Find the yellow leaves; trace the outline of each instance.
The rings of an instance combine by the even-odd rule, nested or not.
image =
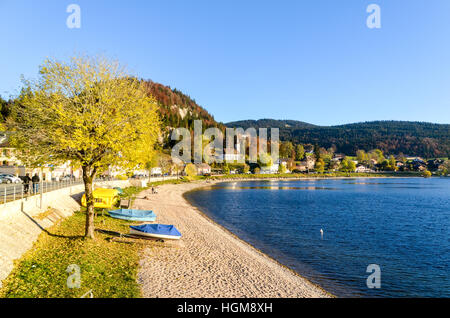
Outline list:
[[[50,162],[54,159],[76,160],[85,163],[95,159],[97,165],[111,164],[131,166],[144,163],[151,156],[159,133],[160,123],[155,100],[147,95],[139,81],[126,75],[118,63],[101,58],[74,57],[68,62],[46,60],[40,70],[40,78],[36,83],[27,85],[21,98],[20,114],[16,127],[19,132],[14,138],[21,143],[19,147],[28,150],[27,156],[32,152]],[[83,158],[74,157],[74,152]],[[56,152],[58,156],[47,156]]]

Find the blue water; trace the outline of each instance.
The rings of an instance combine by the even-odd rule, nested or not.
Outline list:
[[[399,297],[450,297],[450,178],[414,178],[384,179],[357,179],[281,181],[257,181],[222,183],[186,194],[186,198],[218,223],[267,254],[338,296]],[[381,270],[381,288],[368,289],[366,282],[369,275],[366,271],[369,264],[378,264]],[[320,229],[325,231],[321,238]]]

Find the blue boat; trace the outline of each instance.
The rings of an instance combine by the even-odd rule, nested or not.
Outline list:
[[[162,239],[179,240],[181,237],[181,233],[177,230],[175,226],[171,225],[157,224],[144,224],[146,225],[134,226],[130,226],[130,234],[135,235],[153,238]]]
[[[124,209],[117,209],[119,210],[114,210],[108,211],[108,212],[111,217],[126,220],[132,221],[151,222],[156,220],[156,215],[153,211],[149,210]]]

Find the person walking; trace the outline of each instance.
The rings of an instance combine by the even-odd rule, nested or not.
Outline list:
[[[40,179],[37,173],[32,177],[31,181],[32,179],[33,187],[33,192],[34,194],[38,193],[39,189],[39,185]]]
[[[25,173],[27,174],[23,177],[24,189],[24,193],[27,194],[28,194],[30,187],[30,182],[33,180],[29,177],[29,173]]]

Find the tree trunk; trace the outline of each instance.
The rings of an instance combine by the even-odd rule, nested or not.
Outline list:
[[[88,166],[82,166],[83,175],[83,179],[85,187],[86,209],[85,237],[90,238],[94,238],[94,207],[93,184],[93,180],[95,176],[92,171],[92,167]]]

